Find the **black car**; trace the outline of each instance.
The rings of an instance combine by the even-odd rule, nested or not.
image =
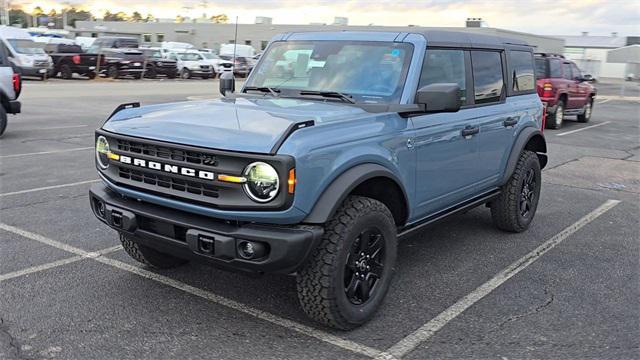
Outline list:
[[[140,50],[145,57],[145,71],[144,76],[148,78],[156,78],[159,76],[165,76],[171,79],[175,78],[178,72],[176,60],[162,58],[162,54],[160,50],[151,48],[145,49],[141,48]]]
[[[138,49],[102,49],[101,52],[106,57],[106,68],[104,71],[108,77],[115,78],[113,79],[129,76],[139,79],[143,76],[145,59],[144,54]]]
[[[71,79],[74,73],[94,79],[96,75],[96,70],[99,66],[103,67],[106,65],[104,56],[100,56],[96,53],[85,53],[80,46],[76,45],[58,44],[49,44],[45,46],[45,50],[52,58],[54,65],[52,76],[59,74],[63,79]]]

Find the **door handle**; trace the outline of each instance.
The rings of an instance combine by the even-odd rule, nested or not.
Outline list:
[[[466,137],[470,137],[474,135],[479,133],[480,129],[479,127],[467,127],[461,130],[461,135],[466,138]]]
[[[517,117],[509,117],[503,122],[503,126],[506,127],[513,126],[517,124],[519,120],[519,118]]]

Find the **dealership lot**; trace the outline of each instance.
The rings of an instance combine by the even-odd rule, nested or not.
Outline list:
[[[640,94],[637,83],[598,84],[600,92],[590,124],[568,121],[561,130],[546,130],[550,161],[543,174],[543,193],[536,218],[529,232],[508,235],[493,228],[488,210],[480,208],[450,218],[400,243],[396,276],[384,306],[371,323],[349,333],[320,328],[305,317],[297,302],[294,277],[278,275],[247,275],[194,264],[167,271],[150,271],[139,266],[120,249],[115,233],[93,217],[88,205],[87,190],[97,178],[93,163],[93,132],[118,104],[137,100],[145,104],[216,97],[218,81],[66,81],[26,82],[22,96],[23,114],[11,118],[0,148],[0,358],[128,359],[132,358],[317,359],[376,358],[380,359],[543,358],[583,359],[588,358],[632,359],[640,352],[640,320],[637,303],[640,293],[638,218],[640,214]]]

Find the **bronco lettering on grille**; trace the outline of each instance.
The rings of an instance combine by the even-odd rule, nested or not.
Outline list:
[[[120,155],[119,158],[119,162],[144,168],[161,171],[174,174],[179,174],[185,176],[198,178],[208,180],[214,180],[216,175],[212,172],[194,169],[192,168],[178,166],[176,165],[164,164],[157,162]]]

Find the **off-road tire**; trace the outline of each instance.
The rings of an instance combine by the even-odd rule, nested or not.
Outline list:
[[[383,301],[390,284],[397,251],[396,227],[392,214],[384,204],[374,199],[358,196],[349,196],[325,226],[325,231],[320,243],[310,256],[306,264],[297,275],[297,292],[302,308],[309,317],[325,325],[344,330],[351,329],[361,325],[369,320]],[[384,265],[382,275],[376,284],[377,288],[366,303],[359,305],[352,304],[345,293],[344,279],[345,263],[351,248],[362,230],[372,226],[378,228],[383,236],[384,248]]]
[[[119,236],[124,249],[130,257],[141,263],[153,268],[164,269],[173,268],[181,265],[187,262],[186,260],[169,255],[137,243],[132,236],[120,233]]]
[[[586,105],[585,104],[585,109],[583,113],[578,115],[577,114],[577,118],[578,122],[585,123],[589,122],[590,119],[592,114],[593,108],[593,98],[590,97]]]
[[[560,129],[564,121],[564,114],[565,104],[564,100],[559,100],[557,104],[554,112],[550,112],[546,122],[546,127],[552,129]]]
[[[120,77],[120,73],[119,69],[116,65],[112,65],[110,66],[109,66],[107,71],[108,77],[112,78],[113,79],[117,79]]]
[[[155,67],[148,67],[145,72],[145,77],[151,79],[156,79],[158,75],[157,71],[156,71]]]
[[[533,151],[524,150],[521,154],[514,172],[502,189],[501,194],[495,199],[491,201],[490,206],[492,219],[496,227],[505,231],[518,233],[526,230],[529,226],[534,217],[540,196],[541,182],[541,170],[538,157]],[[529,214],[526,218],[521,213],[520,204],[524,184],[529,169],[533,169],[535,181],[534,191]]]
[[[3,135],[7,127],[8,119],[7,114],[3,106],[0,105],[0,137]]]
[[[63,79],[69,80],[73,78],[73,72],[71,68],[68,64],[63,64],[60,68],[60,74]]]

